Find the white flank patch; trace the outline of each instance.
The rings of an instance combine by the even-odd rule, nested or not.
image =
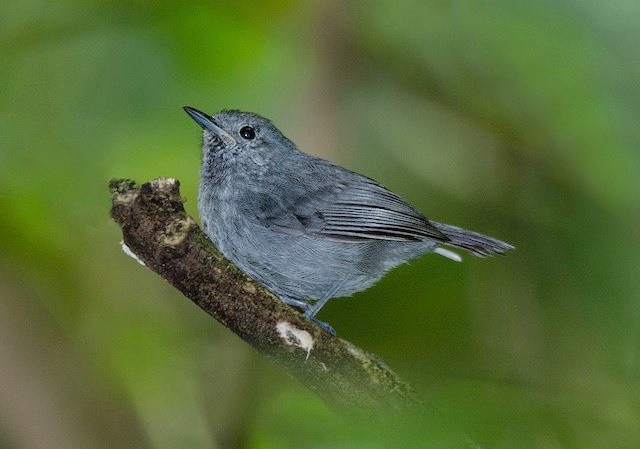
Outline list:
[[[314,345],[314,340],[310,333],[294,326],[290,323],[285,321],[281,321],[277,323],[276,328],[282,339],[284,339],[287,344],[299,347],[308,353],[306,358],[307,360]]]
[[[146,264],[124,243],[124,240],[120,242],[122,250],[125,254],[129,256],[135,260],[140,264],[143,266],[146,266]]]
[[[458,254],[452,251],[442,248],[439,247],[434,250],[434,253],[436,253],[452,260],[457,262],[461,262],[462,261],[462,257]]]

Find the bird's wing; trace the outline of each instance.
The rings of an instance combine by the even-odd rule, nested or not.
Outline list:
[[[355,242],[375,240],[418,241],[427,238],[442,241],[449,240],[429,220],[399,197],[372,180],[363,177],[356,180],[328,184],[318,189],[308,190],[288,204],[284,205],[273,200],[261,208],[263,212],[259,218],[264,225],[277,232],[293,235],[305,234],[320,238]]]

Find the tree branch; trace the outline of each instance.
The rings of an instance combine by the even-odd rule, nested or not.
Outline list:
[[[205,311],[313,391],[330,407],[336,409],[370,409],[381,411],[413,409],[420,401],[410,386],[401,380],[383,361],[348,342],[328,333],[249,278],[223,257],[184,209],[177,179],[159,178],[141,186],[130,180],[111,180],[110,185],[112,200],[111,218],[121,226],[123,234],[123,249],[165,279]]]

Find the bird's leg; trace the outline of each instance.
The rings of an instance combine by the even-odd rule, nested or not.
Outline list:
[[[337,335],[335,331],[329,324],[318,319],[316,315],[320,310],[328,301],[329,299],[333,297],[342,285],[342,282],[336,282],[324,295],[313,304],[306,301],[294,298],[284,295],[278,295],[281,300],[285,303],[301,310],[305,316],[313,321],[325,330],[333,335]]]
[[[311,305],[305,310],[304,315],[309,318],[332,335],[336,335],[335,330],[327,323],[322,321],[315,317],[315,316],[320,310],[328,301],[331,298],[335,295],[338,290],[342,285],[342,282],[336,282],[325,294],[312,305]]]
[[[320,310],[328,301],[331,298],[335,295],[338,290],[342,285],[342,282],[336,282],[326,293],[305,311],[305,315],[309,318],[314,318],[315,316]]]
[[[315,317],[311,317],[310,319],[320,327],[324,329],[326,331],[334,336],[336,335],[336,333],[332,326],[325,322],[320,320]]]
[[[306,314],[310,310],[312,306],[306,301],[297,299],[284,295],[278,295],[279,299],[285,303],[299,309]]]

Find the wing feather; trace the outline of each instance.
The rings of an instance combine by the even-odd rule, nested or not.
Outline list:
[[[417,241],[429,238],[445,242],[449,239],[443,234],[419,212],[399,197],[369,178],[362,177],[358,179],[330,185],[311,191],[307,191],[288,208],[273,209],[265,216],[261,217],[270,228],[278,232],[313,235],[320,238],[354,241],[381,240],[408,241]]]

